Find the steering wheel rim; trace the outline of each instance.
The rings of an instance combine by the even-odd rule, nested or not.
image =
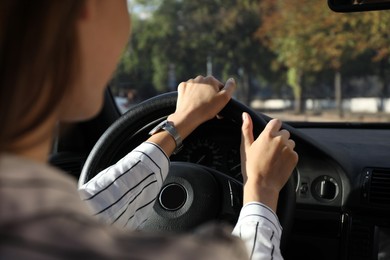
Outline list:
[[[155,97],[139,104],[130,109],[108,128],[95,145],[91,151],[83,167],[79,180],[79,186],[83,185],[103,169],[114,163],[120,158],[124,156],[124,148],[128,153],[145,140],[145,136],[154,126],[160,122],[175,110],[177,98],[177,92],[169,92]],[[291,230],[293,219],[293,214],[295,207],[295,188],[291,177],[280,193],[277,214],[283,228],[283,232],[281,244],[282,251],[286,247],[287,239]],[[254,135],[258,136],[264,128],[269,118],[263,115],[260,115],[236,100],[232,99],[221,112],[220,115],[230,120],[234,123],[241,125],[241,116],[244,111],[250,114],[252,118]],[[121,147],[126,143],[126,148]]]

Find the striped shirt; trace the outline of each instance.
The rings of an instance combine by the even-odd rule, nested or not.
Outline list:
[[[114,165],[102,171],[87,183],[79,187],[79,192],[82,199],[91,209],[94,214],[108,223],[127,229],[134,230],[145,221],[152,210],[154,200],[157,196],[168,173],[170,163],[168,157],[159,146],[153,143],[144,142]],[[233,235],[240,237],[245,243],[250,259],[282,259],[280,248],[280,241],[282,232],[282,228],[276,215],[270,208],[263,204],[256,202],[252,202],[244,205],[240,213],[239,219],[233,231]]]
[[[34,162],[17,156],[1,154],[0,159],[0,259],[4,260],[23,259],[33,259],[138,259],[149,260],[156,259],[163,260],[182,259],[189,260],[196,259],[219,260],[243,260],[248,258],[245,248],[241,240],[232,236],[227,230],[218,226],[209,226],[198,229],[190,234],[172,235],[122,230],[110,225],[106,225],[93,216],[77,194],[77,182],[65,173],[43,164]],[[151,181],[139,179],[140,186],[146,186]],[[156,182],[161,182],[160,172],[156,171]],[[135,187],[141,194],[149,189],[145,188],[139,189]],[[120,198],[112,197],[107,200],[115,201]],[[141,157],[142,161],[148,161],[147,157]],[[133,211],[123,214],[130,215],[135,213]],[[158,170],[147,163],[151,169]],[[146,214],[141,208],[140,213]],[[114,182],[116,186],[119,179]],[[134,199],[137,193],[133,193]]]

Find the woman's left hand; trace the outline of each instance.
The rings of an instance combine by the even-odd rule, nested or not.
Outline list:
[[[199,76],[194,79],[191,79],[186,82],[182,82],[178,87],[178,97],[176,111],[168,117],[169,121],[173,122],[179,133],[183,139],[188,136],[191,132],[204,122],[215,117],[223,108],[231,98],[236,86],[234,79],[230,79],[224,84],[211,76],[205,77]]]

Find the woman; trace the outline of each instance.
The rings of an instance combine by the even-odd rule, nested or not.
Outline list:
[[[255,140],[252,133],[252,123],[248,114],[243,115],[241,156],[244,176],[244,206],[234,232],[246,242],[246,249],[238,238],[230,235],[220,228],[202,229],[191,235],[171,236],[122,231],[98,222],[78,196],[75,182],[63,173],[47,165],[54,130],[58,121],[78,121],[93,117],[101,109],[105,86],[114,70],[122,49],[127,41],[130,29],[126,1],[78,0],[57,1],[49,0],[2,0],[0,4],[0,58],[1,62],[0,89],[0,233],[0,259],[13,259],[101,258],[120,259],[124,258],[141,259],[245,259],[249,255],[255,259],[272,255],[274,259],[281,258],[279,247],[281,229],[275,214],[279,191],[287,180],[298,158],[288,132],[280,129],[281,122],[275,119],[269,123],[259,138]],[[158,185],[148,192],[157,194],[167,170],[168,157],[177,148],[178,140],[171,137],[179,136],[182,140],[203,122],[216,116],[230,98],[235,87],[234,79],[223,84],[211,77],[198,77],[181,84],[178,88],[179,94],[176,111],[167,118],[176,133],[162,129],[153,134],[147,141],[138,148],[147,157],[156,158],[156,163],[162,170],[161,178],[154,176]],[[132,168],[134,160],[139,160],[143,166],[132,172],[141,176],[144,169],[151,169],[155,166],[134,151],[122,160],[81,189],[80,193],[93,209],[102,205],[102,200],[87,199],[104,193],[99,199],[111,201],[110,195],[123,189],[115,179],[122,166]],[[106,194],[101,191],[111,184],[115,189]],[[131,176],[125,176],[129,186],[134,182]],[[143,220],[131,221],[130,226],[135,227]],[[144,202],[149,193],[141,193],[140,197]],[[260,152],[263,158],[260,163],[256,157]]]

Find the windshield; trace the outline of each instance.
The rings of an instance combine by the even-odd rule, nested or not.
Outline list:
[[[129,8],[132,15],[132,36],[124,52],[119,66],[111,83],[111,87],[120,110],[124,112],[135,104],[157,94],[176,90],[178,84],[198,75],[212,75],[224,82],[231,76],[239,83],[234,97],[257,111],[288,121],[388,122],[390,118],[389,79],[390,11],[341,14],[330,11],[325,1],[301,0],[292,1],[210,0],[164,0],[129,2]]]

